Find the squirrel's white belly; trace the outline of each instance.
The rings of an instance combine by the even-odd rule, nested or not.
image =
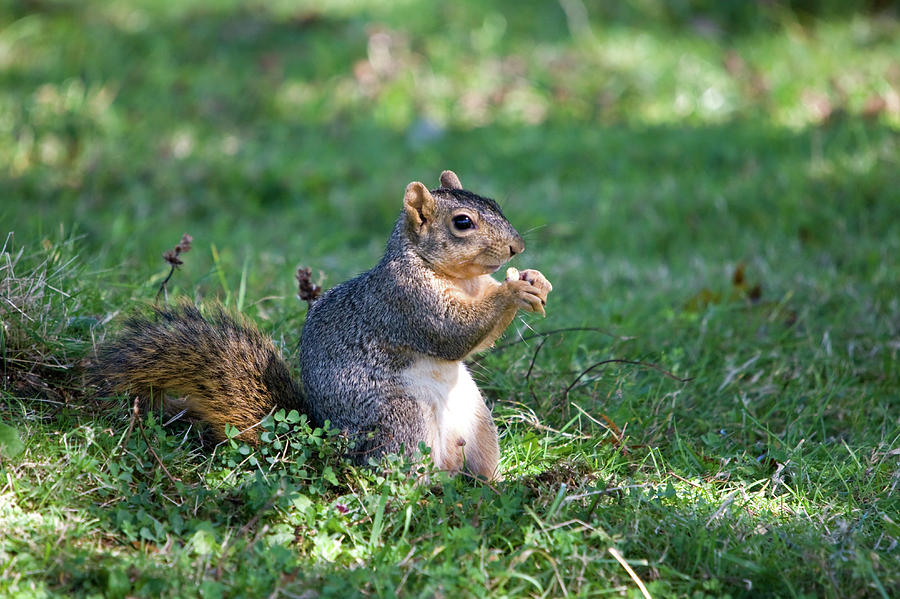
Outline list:
[[[454,470],[460,467],[458,456],[463,450],[468,456],[479,452],[479,421],[490,417],[479,390],[463,362],[442,360],[431,358],[420,358],[402,374],[408,393],[419,401],[426,426],[426,444],[431,447],[433,461],[438,468]]]

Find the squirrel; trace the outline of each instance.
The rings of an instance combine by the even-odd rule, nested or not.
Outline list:
[[[207,317],[190,304],[155,310],[155,316],[129,318],[119,336],[99,349],[93,372],[107,392],[135,395],[145,406],[166,391],[182,397],[166,406],[185,409],[192,418],[209,424],[220,439],[228,422],[242,431],[242,438],[255,441],[253,427],[276,407],[305,413],[316,426],[326,423],[351,435],[357,464],[390,452],[415,455],[421,443],[430,448],[435,467],[452,472],[464,471],[491,480],[498,479],[499,447],[496,426],[478,388],[463,362],[466,358],[491,346],[511,322],[519,309],[543,314],[551,283],[538,271],[509,268],[503,283],[490,276],[524,248],[524,240],[503,215],[497,202],[464,190],[455,172],[443,171],[439,188],[430,191],[419,181],[407,185],[402,208],[381,260],[370,270],[325,292],[310,305],[300,342],[300,382],[294,380],[274,344],[246,320],[217,307]]]

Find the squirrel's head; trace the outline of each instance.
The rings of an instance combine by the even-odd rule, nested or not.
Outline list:
[[[430,191],[421,182],[412,182],[407,186],[404,199],[405,231],[413,250],[438,273],[456,278],[469,278],[495,272],[512,257],[524,250],[524,240],[506,219],[495,201],[464,190],[456,174],[445,170],[440,177],[441,188]]]

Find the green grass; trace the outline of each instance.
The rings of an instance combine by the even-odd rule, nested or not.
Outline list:
[[[0,2],[0,338],[0,596],[441,596],[643,596],[619,556],[653,596],[890,597],[900,588],[900,362],[900,24],[895,13],[856,12],[839,3],[728,6],[702,2],[584,2],[551,3],[307,2]],[[195,244],[168,287],[169,295],[221,301],[255,319],[293,362],[306,308],[295,297],[294,271],[308,264],[331,286],[377,261],[409,180],[435,185],[441,169],[453,168],[468,188],[496,198],[527,241],[515,267],[541,269],[554,284],[546,320],[519,317],[496,348],[471,364],[499,424],[505,481],[491,486],[463,477],[416,484],[416,467],[395,459],[371,471],[343,463],[341,441],[289,415],[279,417],[262,448],[205,444],[195,426],[147,417],[129,432],[128,401],[106,402],[85,396],[83,361],[130,310],[153,299],[168,270],[160,255],[188,232]]]

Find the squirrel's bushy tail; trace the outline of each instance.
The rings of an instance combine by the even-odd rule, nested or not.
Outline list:
[[[219,438],[223,437],[226,422],[244,431],[256,424],[275,407],[308,412],[301,386],[292,379],[288,368],[271,341],[250,324],[226,313],[221,306],[214,307],[206,317],[193,305],[182,304],[174,308],[156,308],[150,317],[134,316],[124,323],[124,329],[119,336],[99,349],[92,370],[93,377],[103,393],[128,393],[139,398],[145,407],[160,406],[167,391],[181,398],[169,406],[185,409],[192,418],[208,423]],[[247,432],[242,437],[249,440],[256,439],[256,432]]]

